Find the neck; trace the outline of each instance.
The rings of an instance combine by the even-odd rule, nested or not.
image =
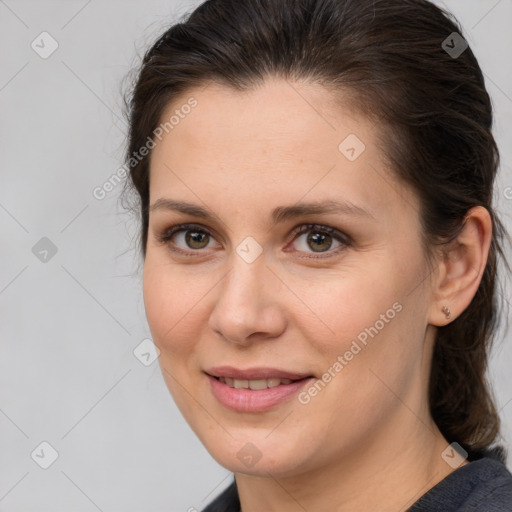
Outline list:
[[[275,475],[255,476],[239,473],[235,475],[243,512],[279,511],[300,512],[307,510],[334,510],[341,512],[357,510],[362,512],[378,510],[382,512],[406,510],[421,496],[454,470],[441,458],[441,454],[448,444],[429,416],[422,420],[405,407],[400,407],[400,414],[385,426],[381,425],[371,438],[371,443],[366,439],[347,453],[333,455],[333,459],[327,464],[293,476],[281,477]]]

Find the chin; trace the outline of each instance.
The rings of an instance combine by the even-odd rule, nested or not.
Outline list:
[[[206,440],[204,436],[199,435],[200,440],[213,458],[222,466],[232,472],[265,477],[271,476],[276,477],[285,477],[295,475],[307,466],[311,465],[315,450],[310,442],[307,453],[303,450],[303,444],[297,436],[285,433],[272,439],[265,439],[267,433],[256,436],[239,432],[236,438],[230,436],[224,432],[220,435],[216,432],[209,431],[210,434]]]

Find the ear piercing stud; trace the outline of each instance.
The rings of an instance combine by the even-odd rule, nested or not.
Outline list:
[[[450,310],[447,306],[443,306],[442,309],[442,310],[445,314],[446,315],[446,319],[450,319],[451,314]]]

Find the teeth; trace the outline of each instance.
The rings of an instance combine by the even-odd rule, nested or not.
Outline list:
[[[267,385],[267,387],[270,388],[275,387],[281,384],[281,379],[277,378],[266,379]]]
[[[249,381],[249,388],[252,390],[260,390],[267,389],[268,385],[267,386],[267,381],[264,379],[260,380],[253,380]]]
[[[242,380],[234,379],[234,383],[233,381],[234,387],[236,389],[244,389],[249,388],[249,381],[247,380]]]
[[[262,390],[275,387],[281,385],[285,384],[289,384],[293,381],[289,379],[272,378],[268,379],[248,380],[235,379],[226,377],[219,377],[219,381],[224,383],[230,387],[237,389],[241,389]]]

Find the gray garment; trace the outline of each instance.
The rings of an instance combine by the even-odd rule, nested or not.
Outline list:
[[[461,467],[453,472],[422,496],[407,512],[512,512],[512,475],[502,463],[490,457],[485,457]]]

